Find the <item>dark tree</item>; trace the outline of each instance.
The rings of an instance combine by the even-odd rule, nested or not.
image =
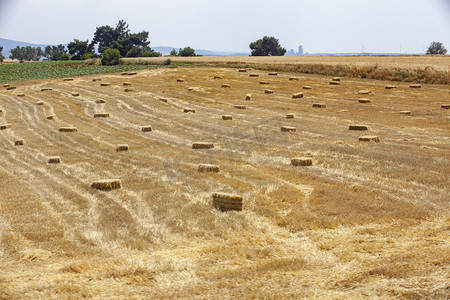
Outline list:
[[[269,37],[265,36],[263,38],[251,43],[250,44],[249,46],[252,51],[250,56],[282,56],[286,53],[286,49],[280,46],[279,41],[279,40],[273,37]]]
[[[433,41],[428,48],[426,54],[445,54],[447,53],[447,49],[443,46],[443,44],[439,42],[435,42]]]
[[[177,56],[177,51],[174,49],[172,49],[169,55],[172,56]]]
[[[9,52],[11,52],[10,58],[13,59],[17,59],[21,62],[26,61],[35,61],[39,60],[37,47],[36,49],[30,46],[27,46],[23,47],[17,46],[17,47],[13,49]]]
[[[3,62],[4,58],[4,56],[2,54],[3,48],[4,47],[0,46],[0,62]]]
[[[89,44],[89,40],[83,41],[81,41],[77,39],[76,39],[72,42],[71,42],[67,45],[68,49],[70,55],[72,60],[82,60],[94,55],[93,50],[93,45]]]
[[[104,51],[103,56],[101,60],[102,65],[118,65],[120,62],[120,54],[119,50],[110,48]]]
[[[53,46],[46,46],[44,50],[44,57],[45,57],[50,60],[54,61],[63,60],[69,60],[70,58],[64,45],[60,44],[61,45]]]
[[[186,47],[184,48],[179,50],[179,51],[178,55],[181,56],[185,57],[192,56],[196,56],[195,51],[195,50],[190,47]]]
[[[98,45],[98,52],[103,53],[107,48],[119,49],[121,56],[127,56],[127,54],[132,48],[137,47],[142,47],[140,48],[148,47],[149,43],[148,38],[149,33],[146,31],[135,33],[130,33],[127,22],[120,20],[114,29],[110,26],[105,26],[97,27],[94,36],[91,46]],[[134,50],[129,53],[135,56],[138,50]]]

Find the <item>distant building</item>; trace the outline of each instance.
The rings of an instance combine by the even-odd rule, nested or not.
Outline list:
[[[289,51],[285,53],[285,56],[295,56],[296,55],[293,49],[289,50]]]
[[[303,48],[301,44],[298,48],[298,52],[295,52],[294,49],[292,49],[287,52],[286,52],[285,56],[301,56],[305,55],[303,53]]]

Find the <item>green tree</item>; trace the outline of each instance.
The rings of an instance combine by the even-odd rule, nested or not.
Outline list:
[[[170,53],[169,56],[177,56],[178,55],[177,51],[173,48]]]
[[[121,56],[126,56],[131,49],[135,47],[147,47],[151,43],[148,41],[148,32],[144,31],[136,33],[130,33],[127,22],[120,20],[114,29],[110,26],[104,26],[98,27],[97,26],[91,46],[98,45],[98,52],[103,53],[107,48],[119,49]],[[139,51],[135,49],[129,53],[132,55],[136,55]]]
[[[178,55],[181,56],[185,57],[192,56],[196,56],[195,51],[195,50],[190,47],[186,47],[184,48],[179,50],[179,51]]]
[[[5,58],[2,53],[3,49],[2,45],[1,47],[0,45],[0,62],[3,62],[4,58]]]
[[[279,40],[274,37],[270,37],[264,36],[263,38],[251,43],[250,44],[249,46],[252,51],[250,56],[282,56],[286,53],[286,49],[282,47],[279,43]]]
[[[430,45],[427,50],[426,54],[445,54],[447,53],[447,49],[443,46],[443,44],[439,42],[434,42],[434,41],[430,43]]]
[[[41,47],[37,47],[36,50],[37,59],[39,60],[40,58],[44,56],[44,53]]]
[[[13,49],[9,52],[11,52],[10,58],[13,59],[17,59],[21,62],[26,61],[35,61],[39,60],[38,52],[37,48],[34,48],[30,46],[27,46],[23,47],[17,46],[17,47]]]
[[[72,60],[80,60],[84,59],[90,55],[94,55],[93,49],[93,45],[90,44],[88,40],[84,41],[81,41],[77,39],[73,39],[75,41],[68,43],[67,47]]]
[[[64,45],[60,44],[61,45],[53,46],[46,46],[44,50],[44,57],[45,57],[50,60],[54,61],[63,60],[69,60],[70,58]]]
[[[147,46],[136,46],[132,48],[126,53],[126,57],[157,57],[162,56],[162,54],[158,52],[156,52],[149,47]]]
[[[110,49],[106,49],[103,53],[103,56],[101,60],[102,65],[118,65],[120,61],[120,52],[118,49],[108,48]]]

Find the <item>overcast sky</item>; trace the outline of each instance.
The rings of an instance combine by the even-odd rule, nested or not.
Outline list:
[[[301,44],[306,52],[361,52],[363,46],[366,52],[386,52],[423,53],[431,41],[441,41],[450,52],[450,0],[220,0],[151,0],[145,1],[127,0],[0,0],[0,38],[9,39],[41,44],[65,44],[76,38],[82,40],[91,39],[96,28],[103,25],[115,26],[118,20],[123,19],[127,22],[132,32],[149,31],[150,46],[192,47],[198,49],[242,51],[249,52],[249,43],[265,35],[274,36],[280,40],[281,45],[288,49],[296,49]]]

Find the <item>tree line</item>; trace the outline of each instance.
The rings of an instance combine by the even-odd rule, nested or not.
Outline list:
[[[155,57],[162,56],[162,54],[153,50],[149,47],[150,41],[148,41],[149,31],[143,31],[135,33],[131,33],[125,20],[120,20],[114,28],[108,25],[97,27],[93,37],[92,41],[87,40],[85,41],[75,39],[66,46],[61,44],[56,46],[48,46],[43,50],[39,47],[34,48],[29,46],[23,47],[18,46],[10,51],[11,52],[10,59],[17,59],[21,62],[25,61],[37,61],[43,58],[47,60],[83,60],[98,57],[102,57],[104,52],[108,49],[116,49],[121,57]],[[95,50],[97,47],[97,53]]]
[[[149,47],[150,41],[148,41],[149,31],[143,31],[135,33],[131,33],[125,20],[120,20],[114,28],[108,25],[97,27],[91,42],[89,40],[83,41],[76,39],[67,44],[67,48],[62,44],[55,46],[46,46],[44,50],[39,47],[36,48],[28,46],[22,47],[18,46],[10,51],[11,52],[10,59],[17,59],[21,62],[25,61],[37,61],[43,58],[47,60],[83,60],[98,57],[102,57],[102,64],[118,64],[121,57],[157,57],[163,55]],[[281,46],[277,38],[265,36],[249,44],[251,51],[251,56],[284,56],[286,49]],[[439,42],[433,41],[428,48],[426,54],[447,54],[447,49]],[[171,52],[169,56],[196,56],[194,49],[186,47],[177,52],[174,48]],[[4,57],[1,53],[4,47],[0,47],[0,61],[3,61]],[[104,55],[108,49],[107,56]]]

